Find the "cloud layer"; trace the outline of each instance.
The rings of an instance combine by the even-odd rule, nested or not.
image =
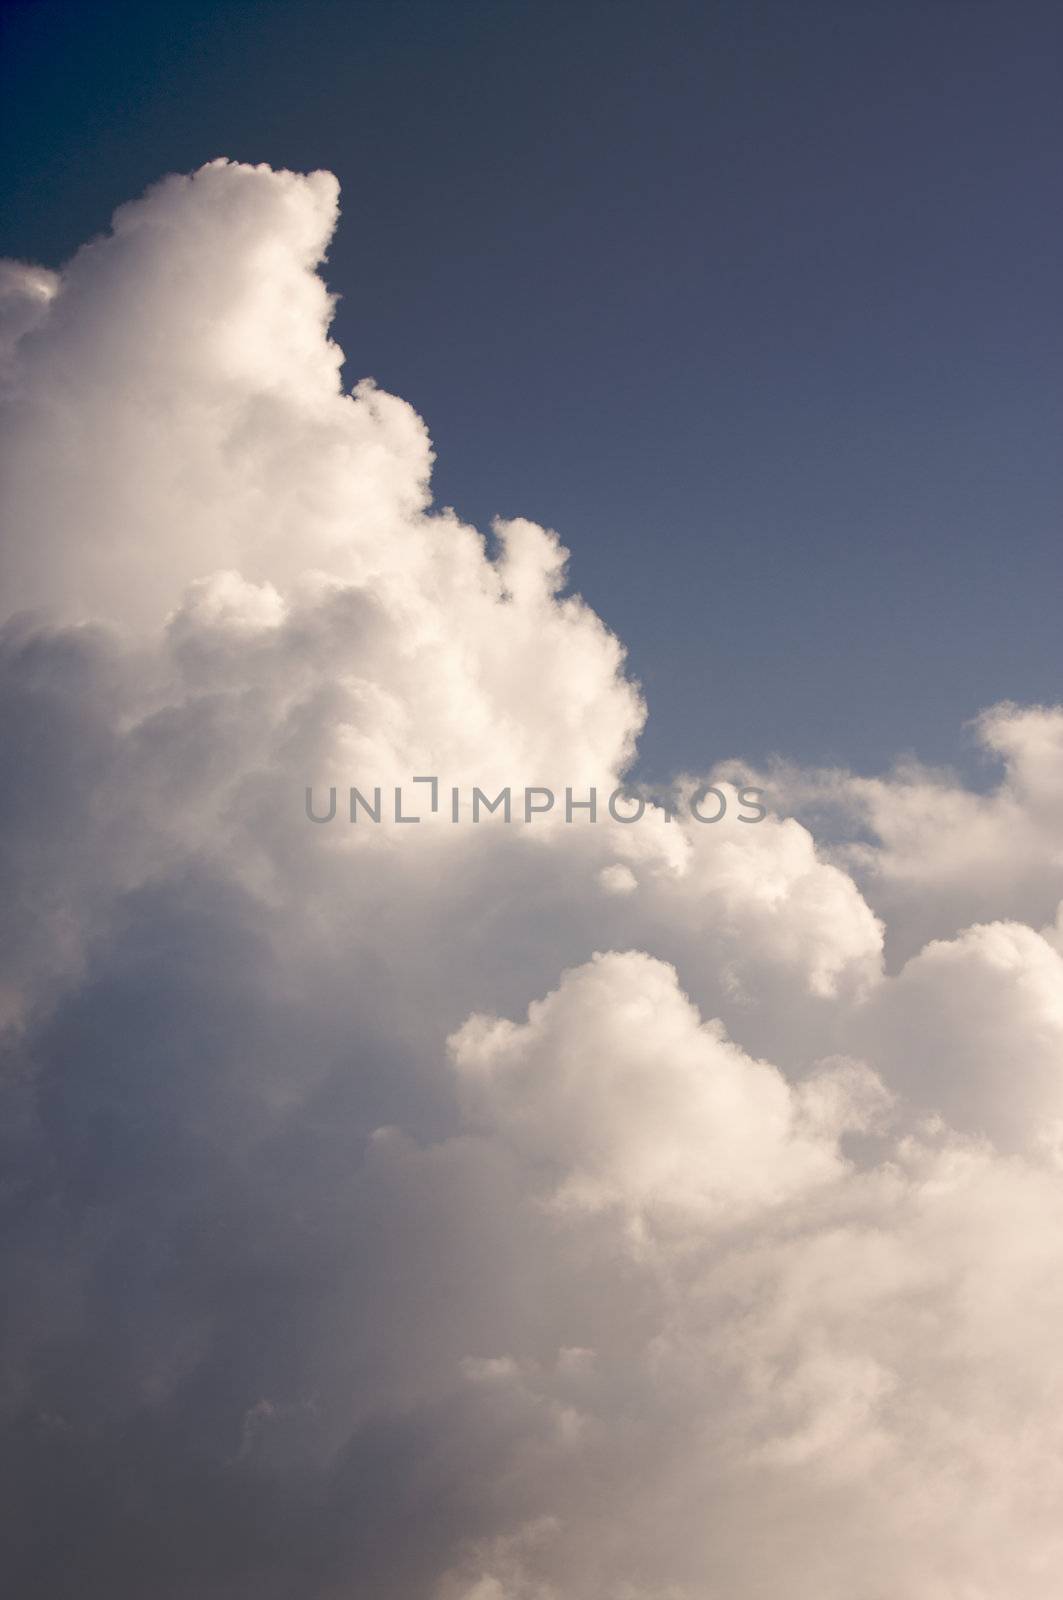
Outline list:
[[[730,765],[680,776],[635,825],[600,817],[450,821],[449,789],[543,786],[606,797],[629,771],[646,711],[617,639],[567,585],[567,554],[553,533],[518,519],[483,535],[431,504],[429,436],[413,409],[365,381],[345,391],[320,267],[338,214],[336,181],[219,161],[135,200],[60,273],[9,262],[1,282],[6,617],[0,637],[4,1138],[6,1567],[20,1596],[233,1600],[759,1600],[1053,1600],[1063,1576],[1063,708],[995,706],[978,730],[1001,775],[987,794],[909,765],[881,778]],[[765,787],[771,815],[700,824],[686,803],[702,782]],[[421,823],[347,821],[349,785],[419,794]],[[317,827],[304,816],[304,788],[340,794],[336,820]],[[437,775],[444,801],[431,814],[412,776]]]

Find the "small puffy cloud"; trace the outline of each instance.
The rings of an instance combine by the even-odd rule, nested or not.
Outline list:
[[[864,895],[887,922],[891,949],[903,960],[932,937],[945,938],[968,924],[1005,917],[1037,926],[1054,919],[1063,894],[1063,707],[1020,707],[1006,703],[986,710],[972,728],[986,756],[1003,766],[998,782],[984,792],[971,790],[950,773],[907,761],[886,777],[864,778],[840,771],[810,773],[780,768],[762,779],[785,806],[836,837],[834,859],[857,879]]]
[[[638,1219],[694,1214],[702,1224],[780,1203],[809,1186],[839,1175],[838,1156],[830,1135],[846,1127],[847,1108],[842,1094],[829,1103],[838,1122],[809,1132],[800,1115],[800,1101],[776,1070],[743,1054],[716,1025],[705,1025],[679,987],[674,969],[641,953],[597,955],[591,964],[564,975],[559,989],[531,1007],[525,1025],[476,1015],[450,1040],[466,1115],[476,1124],[486,1120],[541,1170],[554,1204],[595,1210],[621,1206]]]
[[[1034,930],[1021,924],[1003,922],[969,928],[952,940],[931,942],[877,995],[866,1023],[890,1081],[899,1087],[913,1103],[943,1115],[952,1127],[991,1138],[1001,1149],[1053,1152],[1063,1162],[1063,956]]]
[[[603,890],[609,895],[625,895],[635,891],[638,880],[630,867],[620,861],[602,868],[598,875],[598,881]]]

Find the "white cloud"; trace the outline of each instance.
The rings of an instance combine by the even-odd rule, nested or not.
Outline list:
[[[555,535],[522,519],[499,525],[494,557],[482,535],[429,504],[430,441],[413,410],[365,382],[345,393],[320,268],[336,217],[336,182],[221,162],[153,188],[59,274],[12,264],[0,283],[7,404],[4,587],[13,613],[0,638],[0,711],[4,741],[4,1086],[12,1317],[6,1345],[14,1482],[8,1567],[20,1592],[62,1592],[72,1570],[91,1594],[340,1598],[356,1588],[382,1600],[855,1600],[1051,1600],[1059,1586],[1063,1087],[1063,709],[995,707],[979,726],[1004,775],[989,794],[910,766],[881,779],[779,770],[767,780],[775,812],[752,825],[738,815],[739,762],[714,775],[730,804],[719,824],[691,817],[692,774],[639,823],[450,823],[446,785],[611,791],[628,769],[645,712],[616,637],[566,586],[566,554]],[[389,786],[437,773],[441,808],[416,826],[306,822],[304,787]]]
[[[967,928],[953,940],[930,942],[876,997],[867,1025],[894,1082],[915,1103],[943,1114],[954,1128],[991,1137],[1000,1148],[1053,1151],[1063,1161],[1063,958],[1035,930],[1018,923],[1003,922]]]
[[[466,1117],[474,1127],[484,1118],[540,1170],[553,1204],[597,1210],[619,1206],[637,1222],[660,1217],[684,1228],[740,1218],[750,1210],[781,1204],[811,1186],[839,1175],[835,1136],[852,1123],[846,1095],[819,1095],[816,1128],[806,1126],[800,1098],[773,1067],[751,1059],[727,1039],[720,1024],[704,1024],[678,986],[675,970],[640,953],[597,955],[589,965],[564,975],[559,990],[532,1006],[522,1027],[496,1018],[473,1016],[451,1040]]]

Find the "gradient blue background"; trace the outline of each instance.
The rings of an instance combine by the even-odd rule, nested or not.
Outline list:
[[[343,294],[336,325],[352,380],[368,372],[423,412],[438,448],[437,498],[485,528],[493,514],[526,514],[557,528],[574,553],[573,582],[625,640],[651,706],[642,770],[651,777],[737,753],[877,768],[906,750],[978,771],[962,723],[996,699],[1060,700],[1061,500],[1060,201],[1063,13],[1056,4],[892,0],[729,4],[310,4],[27,4],[5,5],[4,142],[7,200],[0,252],[56,265],[152,179],[221,154],[296,168],[331,167],[343,183],[344,218],[326,275]]]

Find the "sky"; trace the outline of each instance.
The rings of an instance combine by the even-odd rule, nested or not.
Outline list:
[[[216,156],[338,174],[345,217],[326,268],[350,382],[366,374],[417,406],[438,449],[435,497],[484,529],[495,516],[527,515],[557,530],[574,553],[571,581],[622,635],[652,710],[639,769],[654,778],[737,754],[880,770],[901,753],[958,763],[974,783],[992,781],[968,725],[983,706],[1005,699],[1051,703],[1058,693],[1057,599],[1061,583],[1060,208],[1056,203],[1062,135],[1058,8],[1048,4],[608,4],[46,4],[5,5],[6,204],[0,251],[55,267],[108,223],[113,208],[167,171],[189,171]]]
[[[20,10],[9,31],[12,218],[0,282],[0,1570],[19,1600],[1059,1600],[1063,1560],[1063,741],[1047,443],[1057,362],[1048,299],[1047,14],[1036,8],[842,6],[814,9],[334,9]]]

